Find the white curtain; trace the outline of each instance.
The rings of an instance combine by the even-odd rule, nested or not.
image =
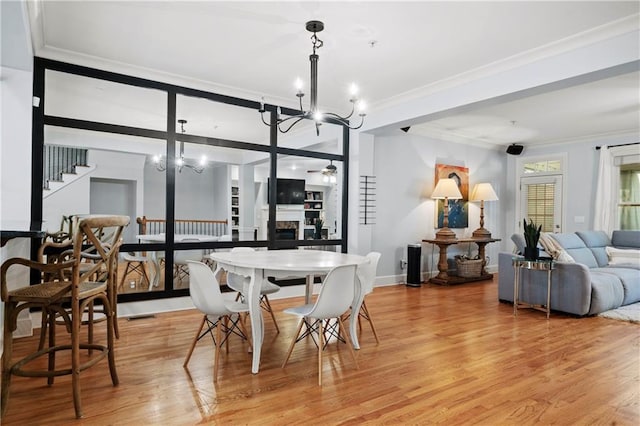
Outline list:
[[[615,225],[615,219],[613,216],[614,209],[611,208],[616,202],[612,188],[614,187],[613,164],[613,160],[609,147],[603,146],[600,151],[598,178],[596,192],[594,219],[594,229],[604,231],[609,235],[611,235]]]

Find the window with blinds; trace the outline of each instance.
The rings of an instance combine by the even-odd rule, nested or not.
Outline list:
[[[633,164],[620,165],[620,182],[619,205],[619,211],[620,229],[624,229],[635,230],[640,229],[640,162]]]
[[[554,228],[555,189],[556,183],[541,183],[539,184],[529,184],[527,189],[526,216],[536,224],[542,225],[542,232],[553,232]]]

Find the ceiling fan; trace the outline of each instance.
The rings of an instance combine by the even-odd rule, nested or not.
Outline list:
[[[321,173],[324,175],[323,180],[326,181],[336,182],[337,168],[334,164],[333,166],[333,161],[331,160],[329,165],[320,170],[309,170],[306,172],[311,173]]]

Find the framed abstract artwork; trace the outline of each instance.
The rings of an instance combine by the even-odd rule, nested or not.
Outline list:
[[[469,170],[465,167],[440,164],[436,164],[435,173],[435,186],[441,178],[450,178],[455,180],[461,193],[463,198],[458,200],[448,200],[449,207],[448,224],[448,228],[464,228],[468,227],[468,208],[469,186]],[[444,217],[444,200],[437,200],[436,228],[442,228]]]

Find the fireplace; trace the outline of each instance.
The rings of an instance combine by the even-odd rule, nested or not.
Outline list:
[[[276,240],[294,240],[298,239],[296,234],[298,232],[294,229],[276,229]]]
[[[278,205],[276,211],[276,239],[287,240],[295,240],[302,239],[303,235],[305,215],[302,205],[282,206]],[[269,222],[269,214],[268,205],[262,208],[260,232],[260,238],[267,240],[268,234],[267,230]]]
[[[276,240],[296,240],[300,237],[298,237],[299,222],[297,221],[276,221]]]

